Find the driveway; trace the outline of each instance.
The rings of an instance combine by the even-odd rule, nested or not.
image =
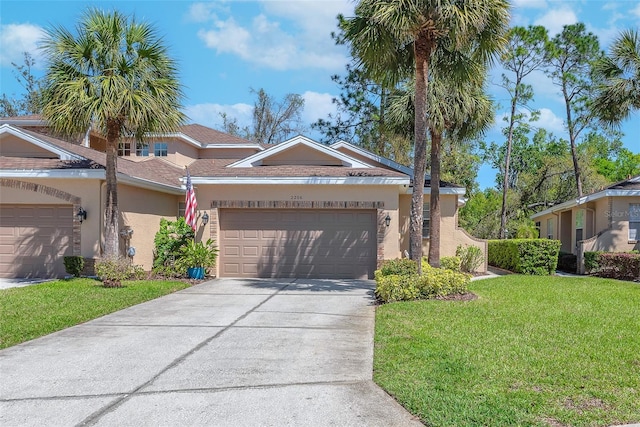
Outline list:
[[[0,425],[66,426],[79,425],[119,426],[407,426],[422,425],[372,382],[373,329],[374,325],[373,282],[361,280],[265,279],[217,279],[190,288],[0,352]]]

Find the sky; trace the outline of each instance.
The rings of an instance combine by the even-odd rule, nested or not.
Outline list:
[[[301,94],[305,101],[303,120],[307,127],[305,135],[316,139],[320,136],[310,128],[310,124],[334,111],[333,98],[339,95],[339,87],[330,79],[333,74],[344,74],[346,66],[351,60],[345,47],[335,45],[330,33],[336,31],[337,15],[353,16],[355,2],[347,0],[284,0],[195,2],[191,1],[64,1],[1,0],[0,5],[0,93],[19,98],[23,92],[14,75],[12,63],[22,64],[24,51],[30,52],[36,61],[35,76],[42,76],[44,64],[37,46],[47,28],[61,26],[72,30],[87,9],[93,7],[105,10],[117,10],[153,25],[169,48],[169,53],[178,63],[180,79],[185,93],[184,108],[191,122],[215,128],[221,127],[220,112],[236,118],[241,126],[250,124],[254,95],[250,92],[261,88],[279,100],[289,93]],[[606,50],[622,29],[640,28],[640,0],[512,0],[511,25],[545,25],[552,37],[562,30],[563,25],[584,22],[588,30],[598,35],[602,49]],[[541,117],[537,124],[568,140],[563,120],[564,104],[558,90],[542,72],[532,74],[527,82],[533,86],[535,95],[534,108],[539,109]],[[509,101],[507,92],[499,87],[500,71],[494,68],[488,90],[499,105],[494,126],[485,135],[484,141],[502,144],[505,140],[500,131]],[[635,153],[640,153],[640,113],[636,113],[622,125],[624,146]],[[477,180],[481,188],[494,187],[496,171],[483,164]]]

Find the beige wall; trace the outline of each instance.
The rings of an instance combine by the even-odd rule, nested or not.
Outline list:
[[[230,149],[226,148],[209,148],[199,150],[199,158],[204,159],[239,159],[247,157],[254,154],[259,151],[255,149],[245,148]]]
[[[58,157],[55,154],[36,145],[7,133],[2,135],[0,142],[0,156],[9,157],[46,158]]]
[[[300,145],[282,151],[268,157],[263,160],[262,164],[267,166],[284,165],[333,165],[338,166],[342,165],[342,161],[317,150],[310,150],[308,147]]]

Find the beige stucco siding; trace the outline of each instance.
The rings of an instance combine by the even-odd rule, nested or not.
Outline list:
[[[1,140],[0,151],[0,155],[6,157],[52,158],[57,156],[50,151],[35,145],[22,139],[10,134],[4,134]]]
[[[240,159],[255,154],[259,150],[248,148],[207,148],[205,149],[200,149],[199,151],[198,158],[203,159]]]
[[[260,163],[263,165],[275,166],[280,165],[328,165],[339,166],[343,164],[341,160],[322,152],[315,150],[311,150],[305,146],[296,146],[272,155],[265,159]]]
[[[134,263],[143,266],[145,270],[150,270],[153,265],[154,236],[159,229],[161,217],[173,221],[177,220],[178,210],[178,203],[183,200],[184,196],[168,194],[126,185],[120,184],[118,188],[119,206],[121,214],[120,228],[129,227],[133,230],[130,245],[136,249],[136,254],[133,259]],[[120,242],[121,250],[125,251],[125,242],[122,238]]]

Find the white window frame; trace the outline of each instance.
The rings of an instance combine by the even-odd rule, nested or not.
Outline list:
[[[554,237],[554,229],[553,224],[554,226],[554,220],[553,218],[549,218],[548,220],[547,218],[547,238],[549,239],[553,239]]]
[[[629,241],[636,241],[640,240],[640,203],[629,203],[629,212],[628,237]]]
[[[430,238],[430,202],[424,202],[423,205],[423,222],[422,226],[423,234],[423,239],[427,239]]]
[[[141,157],[148,157],[149,155],[149,144],[143,144],[139,143],[136,148],[136,156]]]
[[[166,142],[158,142],[154,143],[154,156],[159,157],[167,157],[168,153],[168,143]],[[164,145],[164,147],[161,146]]]

